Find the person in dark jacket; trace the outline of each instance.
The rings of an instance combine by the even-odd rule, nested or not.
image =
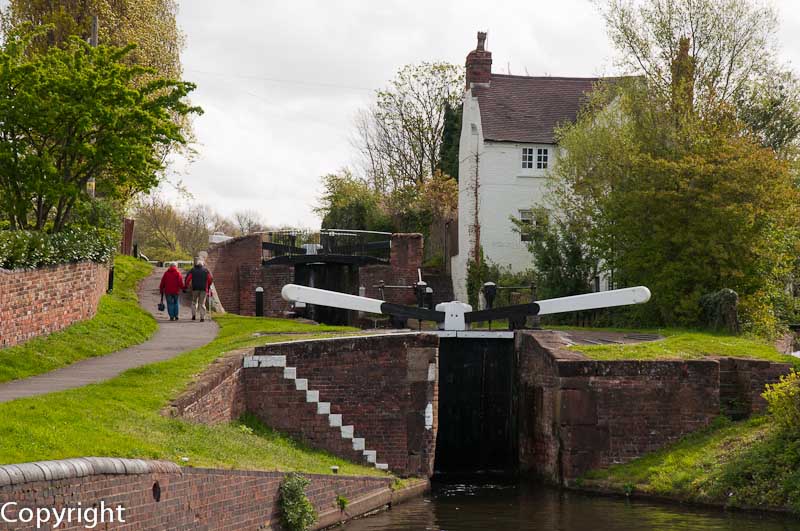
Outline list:
[[[178,321],[179,311],[179,297],[184,285],[181,273],[177,270],[177,263],[172,262],[167,270],[163,275],[160,284],[160,292],[166,299],[168,313],[171,321]]]
[[[203,322],[206,314],[206,301],[209,289],[213,281],[212,275],[204,265],[203,260],[197,260],[194,267],[190,270],[186,277],[185,284],[186,289],[192,289],[192,301],[191,305],[192,315],[192,320],[195,320],[198,312],[200,315],[200,321]]]

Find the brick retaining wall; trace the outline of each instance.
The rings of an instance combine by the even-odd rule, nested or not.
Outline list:
[[[520,403],[520,465],[523,471],[532,472],[554,482],[569,481],[591,469],[629,461],[677,440],[686,434],[706,426],[721,413],[729,413],[725,400],[731,394],[730,387],[720,385],[721,373],[728,382],[737,382],[734,392],[746,410],[745,416],[763,409],[763,398],[759,397],[766,384],[775,381],[789,370],[789,365],[756,360],[724,358],[677,361],[596,361],[564,348],[566,344],[555,331],[518,333],[516,341],[519,358]]]
[[[236,238],[210,246],[206,260],[206,266],[211,271],[220,301],[225,311],[238,314],[241,310],[240,297],[240,291],[242,287],[246,290],[250,288],[249,282],[252,277],[251,269],[242,270],[240,266],[260,267],[262,259],[262,237],[259,233]],[[252,311],[249,305],[245,304],[245,311]],[[254,315],[254,303],[253,301],[252,312],[247,315]],[[240,282],[240,277],[244,278],[244,287]],[[256,286],[252,286],[253,292]]]
[[[27,270],[0,270],[0,348],[12,346],[36,337],[63,329],[79,321],[91,318],[95,315],[101,296],[106,292],[108,280],[108,268],[104,265],[91,262],[80,262]]]
[[[281,472],[182,468],[172,463],[166,462],[111,458],[82,458],[56,461],[0,466],[0,505],[15,501],[18,506],[8,506],[5,512],[7,517],[16,519],[18,510],[22,508],[78,506],[89,507],[104,501],[107,507],[124,506],[125,525],[112,524],[107,528],[161,531],[165,529],[226,530],[271,529],[279,523],[279,487],[285,474]],[[381,507],[392,502],[391,478],[306,474],[312,483],[305,491],[320,516],[315,530]],[[337,494],[350,500],[346,513],[341,513],[335,505]],[[35,521],[29,524],[8,524],[0,522],[0,530],[8,525],[19,531],[35,529]],[[57,529],[85,529],[84,524],[74,523]]]

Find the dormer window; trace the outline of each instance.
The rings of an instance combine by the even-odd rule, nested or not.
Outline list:
[[[549,148],[522,148],[522,169],[547,169],[549,160]]]

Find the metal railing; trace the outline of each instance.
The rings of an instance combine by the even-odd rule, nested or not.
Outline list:
[[[322,229],[318,231],[294,230],[273,231],[264,233],[262,246],[264,250],[265,260],[284,256],[330,255],[351,256],[366,256],[388,260],[390,251],[391,233],[359,230],[329,229]]]

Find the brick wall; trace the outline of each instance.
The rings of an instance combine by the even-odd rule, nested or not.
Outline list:
[[[425,410],[429,403],[435,412],[437,381],[428,379],[429,364],[437,364],[438,337],[426,334],[393,334],[389,335],[295,342],[269,345],[255,348],[257,355],[286,355],[288,366],[297,367],[297,377],[308,379],[308,389],[319,390],[319,401],[331,402],[331,414],[342,414],[345,424],[352,424],[358,437],[365,437],[367,447],[377,451],[379,461],[388,464],[390,469],[402,475],[430,476],[433,471],[433,460],[435,453],[435,429],[425,429]],[[320,432],[324,426],[317,426],[319,419],[326,418],[316,414],[316,405],[294,402],[305,398],[290,385],[283,387],[278,385],[279,370],[266,368],[245,369],[247,409],[275,428],[285,430],[335,453],[342,450],[337,446],[328,447]]]
[[[421,234],[414,233],[408,234],[398,233],[391,236],[390,264],[386,265],[372,265],[359,267],[359,285],[365,287],[367,297],[381,299],[397,304],[416,305],[416,295],[414,290],[408,289],[386,288],[382,297],[379,289],[374,287],[382,280],[386,285],[403,286],[415,285],[418,280],[418,269],[422,268],[424,239]]]
[[[35,337],[58,331],[79,321],[91,318],[95,315],[101,296],[107,291],[108,271],[106,266],[89,262],[80,262],[30,270],[0,270],[0,348],[15,345]]]
[[[290,283],[294,283],[294,266],[286,264],[264,266],[261,272],[262,276],[261,281],[261,285],[264,289],[264,311],[266,316],[279,317],[285,316],[285,312],[291,311],[290,304],[281,297],[281,291],[284,285]]]
[[[218,244],[211,245],[208,251],[206,266],[211,271],[220,301],[225,310],[232,313],[240,313],[240,297],[241,289],[249,289],[250,285],[240,286],[240,265],[247,265],[253,267],[260,267],[262,258],[261,235],[255,234],[232,239]],[[244,273],[247,282],[249,278],[248,268]],[[246,302],[244,307],[249,308]]]
[[[0,503],[17,502],[17,506],[6,507],[6,516],[15,519],[20,508],[77,506],[90,507],[103,501],[107,507],[123,506],[126,524],[120,526],[112,524],[107,528],[161,531],[165,529],[247,530],[270,529],[279,524],[279,486],[285,474],[281,472],[244,471],[178,467],[172,463],[110,458],[87,458],[4,466],[0,467]],[[316,529],[379,508],[392,500],[389,478],[335,476],[308,474],[311,484],[305,491],[320,516]],[[342,514],[335,507],[337,493],[351,500],[346,514]],[[35,529],[35,519],[31,524],[13,523],[15,531]],[[74,522],[68,526],[61,525],[57,529],[85,529],[83,523]]]
[[[238,419],[246,412],[246,407],[242,361],[244,355],[253,355],[253,349],[242,349],[228,353],[223,357],[218,359],[205,370],[186,391],[174,400],[170,404],[162,413],[171,416],[179,416],[191,421],[206,424],[215,424],[223,422],[230,422]]]
[[[520,417],[519,447],[521,469],[555,482],[568,481],[578,477],[590,469],[625,462],[657,449],[709,424],[721,411],[725,414],[727,397],[731,395],[730,387],[720,386],[721,374],[735,388],[748,413],[763,409],[763,400],[760,395],[766,382],[774,381],[790,369],[787,365],[755,360],[707,359],[680,361],[593,361],[564,348],[565,344],[556,332],[523,332],[517,335]]]
[[[722,414],[734,419],[740,419],[765,410],[767,405],[766,400],[761,396],[767,384],[779,382],[781,376],[788,373],[790,369],[789,364],[773,363],[763,360],[732,358],[715,358],[719,362],[720,372],[720,402]]]

